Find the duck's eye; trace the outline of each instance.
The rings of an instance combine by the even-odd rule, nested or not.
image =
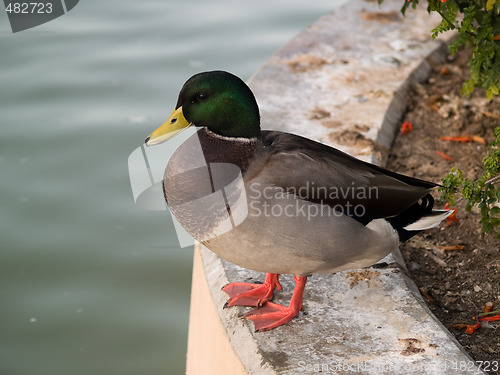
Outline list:
[[[198,103],[207,99],[208,95],[209,94],[203,93],[199,93],[198,95],[192,98],[191,103],[193,104]]]

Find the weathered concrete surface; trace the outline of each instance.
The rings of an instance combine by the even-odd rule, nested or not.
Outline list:
[[[429,30],[440,21],[428,15],[425,9],[408,10],[406,19],[399,14],[401,0],[385,0],[381,8],[373,1],[354,0],[330,15],[323,17],[275,54],[249,82],[261,107],[263,128],[288,131],[330,144],[368,161],[383,164],[405,107],[409,86],[428,77],[431,64],[443,58],[447,48],[440,42],[431,40]],[[288,324],[269,332],[253,334],[252,322],[237,317],[250,309],[237,307],[221,309],[228,296],[219,289],[228,282],[264,280],[264,275],[235,266],[220,259],[208,250],[201,247],[202,259],[209,288],[221,321],[208,324],[222,324],[234,350],[249,374],[348,373],[371,374],[456,374],[461,365],[469,365],[471,360],[452,336],[430,313],[418,296],[415,286],[405,276],[404,265],[397,266],[394,259],[401,259],[398,253],[384,259],[389,267],[347,271],[332,275],[315,275],[309,278],[304,295],[304,313]],[[285,274],[282,278],[283,292],[276,294],[275,301],[287,305],[293,290],[293,279]],[[482,373],[472,366],[467,373]],[[216,353],[217,349],[206,348]]]
[[[430,64],[442,58],[447,49],[442,39],[433,41],[428,31],[440,21],[437,17],[431,17],[422,6],[417,10],[409,9],[404,17],[400,14],[401,0],[384,1],[380,8],[375,1],[351,1],[333,13],[321,18],[274,55],[250,80],[249,84],[256,95],[261,111],[263,128],[281,130],[306,136],[334,146],[353,155],[378,164],[385,162],[384,158],[392,144],[395,128],[406,106],[407,92],[410,85],[427,77],[430,71]]]
[[[236,353],[239,357],[249,374],[297,374],[302,373],[375,374],[457,374],[461,364],[472,370],[466,373],[481,374],[451,335],[430,313],[424,305],[407,287],[402,271],[395,263],[383,269],[373,268],[346,271],[332,275],[315,275],[309,278],[304,295],[305,313],[286,325],[269,332],[253,333],[252,323],[237,317],[250,309],[239,307],[221,309],[228,296],[220,290],[227,282],[240,281],[263,281],[263,275],[229,264],[205,248],[200,248],[209,286],[224,327]],[[293,290],[293,280],[288,274],[280,278],[284,291],[276,294],[274,302],[287,305]]]

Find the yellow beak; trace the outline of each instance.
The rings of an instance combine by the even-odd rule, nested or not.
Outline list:
[[[147,146],[151,146],[159,144],[164,142],[173,137],[187,128],[192,125],[192,123],[188,123],[183,114],[181,106],[173,112],[166,122],[150,134],[148,138],[146,138],[145,143]]]

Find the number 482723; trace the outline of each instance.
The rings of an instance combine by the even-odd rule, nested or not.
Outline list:
[[[48,13],[52,13],[52,3],[39,3],[35,2],[25,3],[11,3],[13,2],[7,4],[6,11],[7,13],[22,14],[32,14],[36,13],[41,14]]]

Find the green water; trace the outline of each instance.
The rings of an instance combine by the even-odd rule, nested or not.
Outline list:
[[[113,2],[82,0],[71,12],[49,23],[12,35],[5,12],[0,12],[0,375],[92,375],[179,374],[184,373],[191,278],[192,248],[179,248],[171,220],[167,212],[143,210],[134,205],[127,166],[128,155],[140,145],[148,134],[166,119],[174,107],[178,91],[185,80],[198,71],[214,69],[228,70],[246,79],[266,61],[271,54],[306,26],[339,4],[340,0],[285,1],[277,0],[191,2],[121,0]]]

